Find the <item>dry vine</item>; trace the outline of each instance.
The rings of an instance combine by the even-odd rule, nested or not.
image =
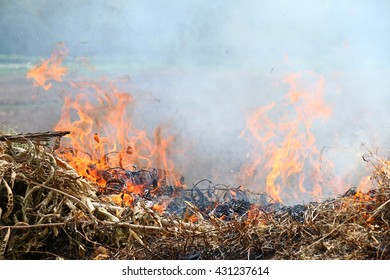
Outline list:
[[[121,207],[112,202],[109,196],[97,197],[95,185],[79,176],[74,169],[45,147],[26,139],[22,144],[6,139],[0,145],[0,259],[390,259],[390,186],[390,163],[370,153],[369,158],[374,167],[372,179],[376,182],[376,187],[366,194],[342,196],[319,203],[315,203],[302,206],[302,216],[299,220],[287,211],[270,212],[259,210],[248,219],[236,219],[224,221],[212,216],[206,218],[194,205],[186,205],[198,218],[196,222],[189,222],[175,216],[162,215],[150,209],[140,202],[133,207]]]

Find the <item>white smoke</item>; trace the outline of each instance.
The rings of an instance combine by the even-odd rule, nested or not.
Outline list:
[[[281,99],[288,89],[281,82],[285,74],[298,71],[313,71],[325,78],[325,100],[333,109],[333,115],[328,121],[316,124],[314,128],[319,147],[328,146],[333,147],[325,155],[335,159],[340,172],[359,162],[360,145],[364,142],[374,147],[389,147],[390,118],[388,108],[390,61],[390,19],[386,12],[390,7],[389,1],[362,2],[350,1],[163,1],[25,1],[0,1],[0,34],[2,41],[0,52],[3,56],[17,55],[34,56],[32,63],[37,62],[37,57],[48,57],[56,42],[64,41],[70,50],[68,64],[72,68],[77,57],[87,57],[97,70],[91,74],[83,69],[82,75],[113,76],[130,75],[132,83],[129,89],[138,98],[136,113],[140,116],[138,121],[150,130],[164,122],[178,135],[177,142],[185,142],[186,152],[178,158],[179,164],[185,165],[187,181],[194,182],[203,178],[211,178],[223,183],[235,184],[234,177],[245,160],[248,152],[245,141],[238,136],[245,125],[245,117],[256,108]],[[39,110],[17,107],[0,122],[16,126],[21,130],[50,130],[59,119],[61,103],[61,89],[50,95],[34,90],[39,97],[31,102]],[[0,96],[3,107],[10,102],[4,86]],[[30,84],[23,85],[23,98],[31,99]],[[0,78],[0,82],[4,85],[10,81]],[[36,126],[27,122],[32,118]],[[14,121],[8,116],[19,116]],[[44,110],[52,116],[49,120]]]

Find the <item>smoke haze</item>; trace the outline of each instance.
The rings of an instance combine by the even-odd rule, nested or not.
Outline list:
[[[28,64],[36,64],[40,57],[48,58],[56,42],[64,42],[70,51],[65,63],[73,63],[70,68],[85,74],[85,69],[80,70],[75,65],[80,57],[86,57],[95,69],[90,75],[116,77],[127,75],[132,79],[128,89],[136,97],[138,121],[150,130],[162,122],[177,135],[177,142],[185,147],[185,152],[177,159],[184,168],[189,182],[195,182],[203,178],[212,178],[217,182],[236,184],[235,178],[249,151],[245,141],[238,136],[245,127],[245,119],[255,108],[282,100],[289,88],[281,82],[288,73],[315,73],[325,79],[325,102],[332,107],[333,113],[329,120],[316,122],[313,128],[318,147],[330,147],[325,154],[336,161],[336,170],[347,173],[360,163],[361,143],[368,143],[371,147],[389,148],[390,118],[389,114],[390,62],[390,1],[385,1],[168,1],[102,1],[73,0],[67,1],[31,0],[12,1],[0,0],[0,63],[8,65],[18,57]],[[57,85],[58,94],[45,92],[41,89],[32,89],[30,82],[22,82],[22,88],[17,91],[10,90],[9,79],[3,75],[0,79],[1,92],[0,97],[0,123],[17,127],[20,131],[51,130],[59,119],[61,104],[61,86]],[[41,110],[33,116],[20,106],[9,108],[10,92],[33,103],[50,114],[50,120]],[[12,69],[23,79],[25,74]],[[33,94],[39,97],[30,101]]]

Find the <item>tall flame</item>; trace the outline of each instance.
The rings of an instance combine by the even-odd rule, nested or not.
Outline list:
[[[71,147],[72,151],[62,154],[70,164],[75,167],[79,174],[103,186],[105,182],[103,178],[98,172],[111,167],[121,167],[132,170],[132,166],[138,166],[144,168],[155,168],[168,171],[172,171],[174,167],[172,161],[168,159],[169,150],[174,139],[173,136],[163,137],[160,127],[156,128],[153,137],[149,137],[146,131],[135,129],[132,112],[134,103],[132,95],[119,89],[115,82],[106,83],[101,81],[99,82],[86,82],[72,83],[73,87],[78,89],[79,93],[74,98],[67,96],[62,112],[61,119],[54,129],[59,130],[66,130],[70,131],[69,137],[65,138],[64,144]]]
[[[120,167],[132,170],[136,166],[142,168],[152,168],[158,172],[163,172],[162,180],[175,181],[170,183],[181,182],[173,171],[174,169],[173,162],[169,159],[169,155],[174,136],[163,136],[161,127],[156,128],[151,138],[145,130],[138,130],[134,125],[133,115],[134,99],[130,93],[120,89],[117,85],[119,81],[109,81],[102,79],[97,81],[70,82],[71,90],[76,90],[77,94],[68,93],[64,98],[64,104],[60,120],[54,129],[70,131],[70,134],[63,139],[60,155],[83,176],[98,184],[103,190],[106,182],[102,172],[113,167]],[[52,88],[51,79],[60,82],[69,69],[61,65],[69,52],[64,43],[59,43],[54,49],[51,56],[29,70],[26,76],[34,80],[35,84],[47,90]],[[140,186],[129,186],[127,188],[129,192],[136,193],[141,192]],[[127,79],[120,81],[126,83]]]
[[[321,175],[320,164],[320,153],[316,146],[316,140],[312,130],[313,122],[318,119],[327,119],[331,114],[331,108],[325,104],[323,99],[324,83],[324,78],[311,74],[311,78],[315,78],[314,87],[308,89],[303,86],[301,73],[296,73],[286,77],[283,82],[290,86],[287,96],[287,103],[278,111],[274,111],[277,106],[273,103],[257,109],[247,119],[246,129],[240,134],[252,144],[251,162],[243,165],[241,169],[241,182],[246,185],[264,186],[267,193],[276,201],[280,202],[300,197],[302,193],[308,193],[312,195],[321,195],[321,184],[324,179]]]
[[[68,53],[68,49],[66,47],[63,43],[58,43],[56,47],[53,51],[51,57],[45,60],[42,59],[42,63],[35,66],[27,72],[26,77],[28,79],[34,79],[34,85],[43,87],[45,90],[49,90],[52,86],[50,80],[54,80],[60,82],[62,81],[62,77],[69,71],[66,67],[62,66],[62,62]]]
[[[323,98],[325,81],[323,77],[313,74],[303,76],[301,72],[285,76],[284,83],[290,87],[282,103],[271,103],[254,111],[247,119],[246,128],[240,135],[246,138],[252,147],[248,162],[241,167],[239,183],[251,187],[255,187],[259,191],[266,191],[276,202],[296,201],[306,196],[320,196],[325,185],[328,190],[341,182],[338,177],[323,170],[331,170],[332,163],[321,158],[321,153],[316,145],[316,139],[312,129],[315,121],[328,118],[331,114],[331,107],[325,103]],[[119,88],[118,83],[102,80],[70,83],[72,89],[77,90],[78,94],[65,96],[61,119],[54,129],[59,130],[69,130],[70,134],[63,141],[66,147],[61,155],[83,176],[95,182],[103,189],[106,183],[101,171],[114,167],[122,167],[128,170],[134,167],[163,169],[164,176],[158,176],[172,184],[181,185],[180,179],[174,172],[173,162],[168,158],[174,141],[174,136],[164,136],[161,127],[157,127],[151,137],[145,130],[136,129],[133,118],[134,97],[129,93]],[[68,70],[61,65],[69,50],[62,44],[58,44],[50,57],[28,71],[27,78],[33,78],[36,84],[48,90],[52,87],[50,80],[60,81]],[[140,186],[126,186],[130,193],[141,193]],[[131,196],[126,200],[132,204]]]

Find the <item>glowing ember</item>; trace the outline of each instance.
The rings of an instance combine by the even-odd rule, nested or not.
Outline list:
[[[190,215],[192,216],[189,216],[187,220],[188,220],[188,222],[192,223],[196,223],[199,219],[199,217],[195,215]]]
[[[164,205],[160,204],[155,204],[152,206],[152,210],[156,211],[157,212],[162,213],[165,209],[166,207]]]
[[[129,207],[133,206],[134,201],[134,197],[132,195],[124,193],[120,193],[118,194],[111,199],[117,204],[123,206],[127,206]]]
[[[67,55],[68,54],[68,50],[63,43],[59,43],[53,51],[51,57],[46,60],[42,60],[41,64],[35,66],[27,72],[26,77],[28,79],[34,79],[34,84],[37,86],[42,86],[45,90],[49,90],[53,85],[48,81],[53,80],[60,82],[62,81],[62,77],[67,73],[68,69],[62,66],[62,62]]]

